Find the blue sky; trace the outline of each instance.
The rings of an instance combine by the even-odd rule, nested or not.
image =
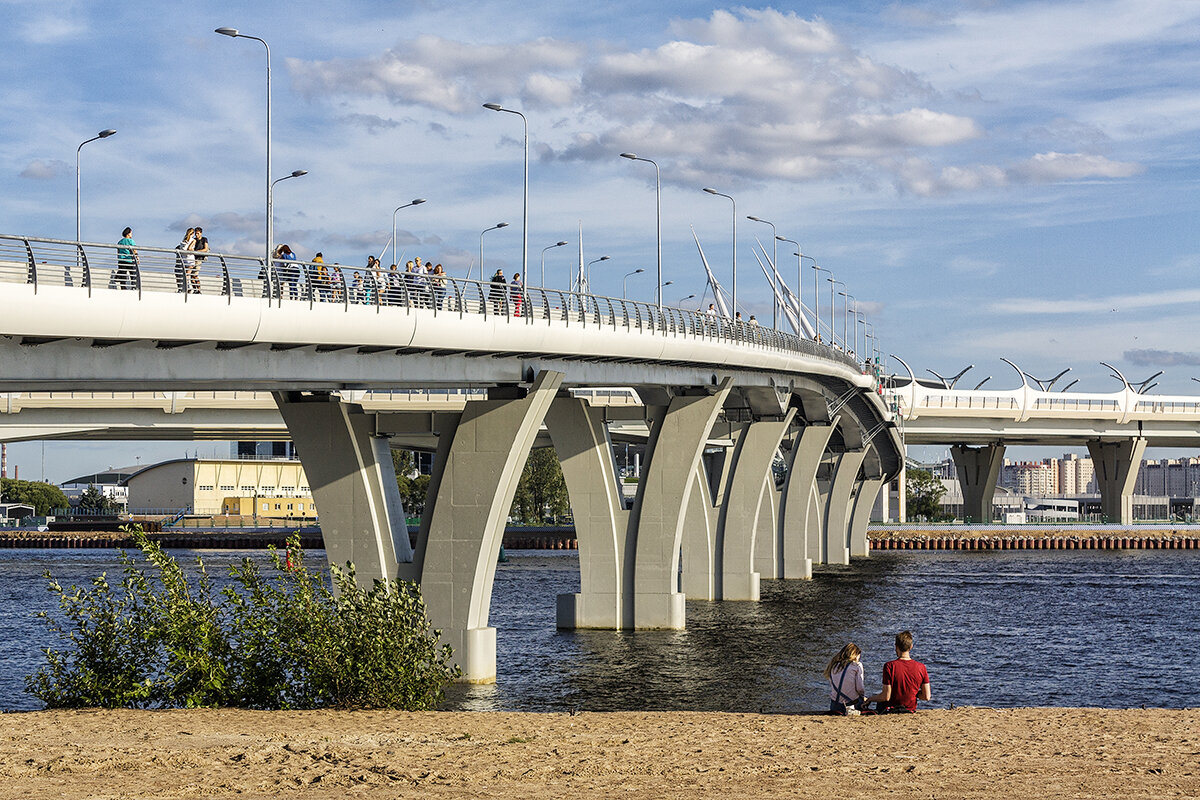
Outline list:
[[[1042,378],[1070,365],[1081,389],[1116,389],[1099,360],[1113,362],[1135,380],[1165,368],[1158,392],[1189,393],[1200,370],[1195,275],[1200,265],[1197,127],[1200,123],[1200,4],[1187,0],[1056,2],[821,2],[726,7],[709,3],[295,2],[106,3],[0,0],[1,69],[10,111],[0,119],[0,211],[5,232],[73,237],[74,152],[81,141],[110,126],[119,134],[83,148],[83,237],[108,242],[128,223],[141,244],[174,245],[187,225],[201,223],[218,249],[257,254],[262,245],[264,51],[257,42],[220,37],[211,30],[228,25],[271,42],[274,71],[274,175],[307,168],[309,175],[278,187],[276,233],[304,257],[316,251],[351,265],[383,249],[394,208],[417,196],[428,203],[399,212],[401,252],[435,259],[460,276],[478,259],[479,231],[501,220],[512,226],[487,235],[487,267],[520,268],[521,120],[480,108],[488,100],[522,109],[531,122],[530,263],[536,272],[541,248],[565,238],[573,244],[547,254],[548,284],[561,285],[576,258],[580,223],[586,258],[612,257],[592,273],[598,291],[617,294],[628,271],[631,296],[653,297],[654,201],[652,168],[617,158],[629,149],[660,163],[663,179],[665,298],[670,302],[705,289],[689,226],[694,226],[720,279],[729,286],[731,205],[700,191],[710,185],[738,199],[739,299],[746,312],[770,319],[769,293],[751,253],[755,234],[769,243],[770,228],[743,219],[749,213],[769,220],[845,283],[871,319],[883,349],[946,374],[975,363],[970,377],[1010,387],[1016,380],[1003,355]],[[191,445],[128,445],[100,451],[48,445],[46,474],[56,480],[109,463],[178,455]],[[40,445],[14,445],[9,460],[40,474]],[[793,275],[795,260],[781,247],[781,268]],[[811,269],[801,290],[811,304]]]

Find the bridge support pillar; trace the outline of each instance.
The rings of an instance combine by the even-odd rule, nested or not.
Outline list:
[[[764,483],[759,503],[755,541],[755,569],[763,579],[778,579],[783,577],[782,546],[782,532],[779,515],[782,490],[776,486],[775,477],[772,470]]]
[[[869,477],[861,480],[854,494],[853,508],[851,516],[850,531],[850,557],[864,557],[869,556],[869,543],[867,534],[868,526],[876,500],[881,490],[888,485],[882,477]]]
[[[275,393],[276,402],[303,464],[317,506],[328,562],[342,566],[353,561],[359,582],[369,586],[375,579],[386,580],[397,577],[397,561],[411,561],[413,557],[387,437],[373,436],[373,418],[358,407],[326,394],[310,395],[288,392]]]
[[[837,424],[837,418],[830,424],[813,424],[795,431],[789,456],[788,471],[780,502],[781,551],[782,555],[782,577],[786,579],[811,579],[813,558],[820,559],[820,541],[821,515],[817,511],[815,492],[816,477],[828,442]]]
[[[794,409],[781,421],[757,421],[745,425],[734,449],[732,470],[719,517],[717,551],[721,561],[719,595],[722,600],[758,601],[760,573],[756,571],[756,536],[765,483],[771,478],[771,465],[780,441],[791,422]]]
[[[1146,438],[1137,437],[1116,441],[1093,440],[1088,442],[1088,448],[1093,462],[1097,484],[1100,491],[1102,516],[1105,522],[1127,525],[1133,522],[1133,512],[1132,497],[1138,471],[1147,442]]]
[[[641,629],[682,629],[685,621],[684,594],[678,590],[679,562],[686,510],[696,484],[696,472],[709,434],[730,390],[731,380],[726,378],[714,393],[674,397],[652,424],[646,448],[647,463],[644,467],[630,521],[635,548],[634,571],[634,627]]]
[[[455,661],[462,669],[464,682],[494,683],[496,675],[496,632],[488,623],[494,575],[506,523],[523,467],[545,416],[563,378],[562,372],[543,371],[524,395],[468,402],[461,415],[447,414],[438,426],[439,444],[412,570],[419,576],[428,615],[434,627],[442,631],[442,640],[453,647]]]
[[[965,522],[992,523],[992,510],[994,493],[1003,463],[1005,445],[997,443],[980,447],[964,445],[952,445],[951,450],[963,496],[963,514]]]
[[[593,408],[583,399],[560,397],[554,400],[546,417],[546,422],[567,486],[579,550],[580,593],[557,596],[557,626],[563,629],[591,628],[619,630],[633,627],[633,582],[631,529],[612,455],[612,448],[602,408]]]
[[[728,469],[731,465],[729,448],[722,448],[722,452],[704,454],[694,474],[693,487],[685,511],[684,527],[681,551],[681,590],[688,599],[715,600],[719,598],[718,579],[720,555],[717,550],[719,514],[724,500]]]
[[[827,502],[825,522],[825,539],[826,563],[848,565],[850,560],[849,538],[850,534],[850,518],[853,507],[853,493],[858,483],[859,470],[866,455],[866,449],[847,451],[836,456]]]

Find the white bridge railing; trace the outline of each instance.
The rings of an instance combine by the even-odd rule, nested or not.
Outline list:
[[[1113,393],[1045,392],[1027,385],[1006,391],[988,390],[960,390],[936,388],[910,381],[883,390],[889,406],[896,408],[903,419],[910,421],[925,417],[993,418],[1023,422],[1033,419],[1089,419],[1104,420],[1122,424],[1137,420],[1166,419],[1200,422],[1200,397],[1143,395],[1129,388]]]
[[[267,266],[261,258],[217,253],[194,254],[188,251],[138,246],[135,250],[112,244],[78,242],[0,234],[0,283],[33,285],[34,293],[47,286],[74,288],[91,296],[96,291],[137,291],[139,299],[158,293],[181,294],[185,302],[194,295],[261,299],[284,310],[292,303],[360,308],[422,310],[437,315],[500,317],[517,324],[545,321],[664,335],[683,335],[762,347],[836,361],[861,372],[861,367],[851,356],[810,339],[709,314],[642,302],[540,287],[532,287],[389,270],[282,259]]]

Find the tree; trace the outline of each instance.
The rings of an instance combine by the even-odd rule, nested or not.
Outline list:
[[[906,495],[908,520],[920,519],[932,521],[941,520],[944,516],[941,506],[941,501],[946,492],[946,488],[942,481],[936,478],[927,470],[908,469],[906,483],[907,488]]]
[[[68,498],[58,487],[48,483],[2,478],[0,482],[0,499],[8,502],[23,503],[34,506],[36,516],[46,516],[56,509],[67,509],[70,504]]]
[[[525,465],[514,499],[511,515],[526,524],[542,524],[546,519],[565,515],[569,509],[569,500],[565,482],[557,455],[553,448],[540,448],[532,451]]]
[[[105,514],[115,514],[119,509],[118,504],[108,495],[93,485],[89,485],[87,489],[79,496],[78,509],[93,511]]]
[[[419,517],[423,514],[426,502],[426,497],[430,479],[428,475],[417,474],[416,461],[413,450],[393,449],[391,453],[398,488],[405,513],[408,517]]]

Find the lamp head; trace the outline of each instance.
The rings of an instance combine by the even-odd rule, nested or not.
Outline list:
[[[765,220],[763,220],[757,217],[752,215],[748,215],[746,218],[749,220],[754,221],[765,222]]]
[[[239,36],[239,30],[231,27],[216,28],[214,32],[223,35],[235,38]]]
[[[674,281],[668,281],[662,284],[664,288],[667,286],[673,285]]]
[[[487,103],[483,104],[484,108],[495,111],[500,111],[504,109],[500,104],[494,103]]]
[[[610,256],[606,255],[601,257],[597,260],[601,261],[605,261],[610,259]]]
[[[706,193],[708,193],[714,195],[718,194],[718,193],[715,189],[706,187],[702,190]]]
[[[497,228],[501,228],[509,226],[509,223],[505,222],[500,222],[502,223],[498,223],[495,227]]]
[[[643,273],[645,272],[644,268],[640,268],[636,270],[635,269],[634,274],[638,274]]]
[[[555,247],[564,246],[570,243],[567,241],[559,241],[554,245]]]
[[[426,202],[426,200],[422,198],[418,198],[411,201],[411,205],[418,205],[422,204]]]
[[[291,173],[290,177],[300,177],[308,174],[307,170],[296,170]]]
[[[632,160],[636,160],[638,158],[636,154],[627,152],[622,154],[621,152],[620,157]]]
[[[118,132],[114,129],[107,129],[100,132],[98,135],[99,138],[106,138]]]

